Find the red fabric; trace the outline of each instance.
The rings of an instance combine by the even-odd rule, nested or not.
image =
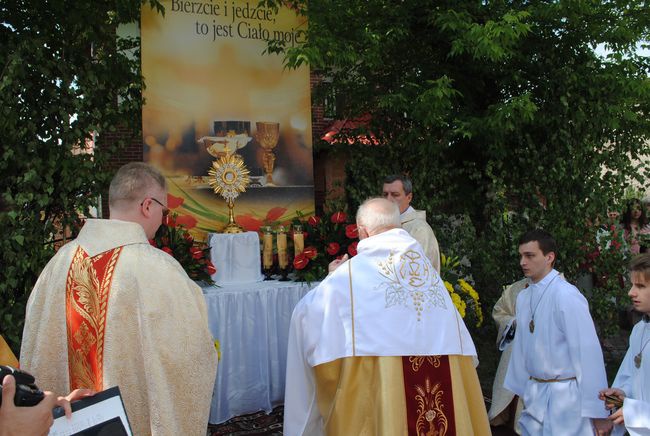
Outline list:
[[[451,375],[448,356],[406,356],[402,358],[407,413],[408,435],[420,436],[429,435],[435,436],[452,435],[456,434]]]

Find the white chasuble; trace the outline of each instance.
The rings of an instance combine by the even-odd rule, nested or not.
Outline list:
[[[205,435],[218,358],[207,323],[207,312],[201,290],[186,274],[174,258],[149,244],[140,224],[115,220],[88,220],[77,238],[60,249],[43,270],[28,300],[21,352],[21,366],[34,375],[39,386],[62,395],[77,387],[101,389],[119,385],[134,435]]]
[[[462,434],[490,435],[489,426],[476,371],[472,363],[476,350],[469,334],[439,276],[416,241],[404,229],[394,229],[359,241],[357,255],[339,267],[297,304],[292,317],[289,336],[285,401],[284,430],[286,435],[355,434],[382,435],[428,433],[445,435]],[[409,407],[417,403],[423,407]]]

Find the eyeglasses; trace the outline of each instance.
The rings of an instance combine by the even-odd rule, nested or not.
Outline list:
[[[159,204],[162,208],[162,216],[164,217],[168,215],[170,211],[168,207],[161,203],[160,201],[153,197],[147,197],[150,199]],[[146,197],[140,205],[142,206],[146,200]]]

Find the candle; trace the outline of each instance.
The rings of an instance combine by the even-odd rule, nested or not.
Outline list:
[[[294,255],[296,256],[302,253],[304,249],[304,237],[302,231],[302,227],[299,225],[295,225],[293,228]]]
[[[288,264],[287,243],[287,236],[284,227],[279,227],[277,235],[277,244],[278,256],[279,268],[283,269],[287,268]]]
[[[273,236],[269,228],[265,228],[263,235],[263,269],[270,269],[273,264]]]

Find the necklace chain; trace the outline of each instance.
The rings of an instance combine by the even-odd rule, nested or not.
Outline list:
[[[549,282],[545,287],[541,294],[540,298],[533,309],[533,296],[532,291],[530,297],[531,320],[529,324],[529,328],[531,335],[534,331],[535,325],[534,318],[536,311],[544,296],[551,283],[559,276],[558,272]]]
[[[642,335],[642,337],[640,343],[641,344],[639,353],[634,357],[634,361],[636,368],[640,368],[642,360],[642,355],[643,351],[648,343],[650,343],[650,339],[644,343],[643,342],[647,328],[647,323],[644,324],[644,329]]]

